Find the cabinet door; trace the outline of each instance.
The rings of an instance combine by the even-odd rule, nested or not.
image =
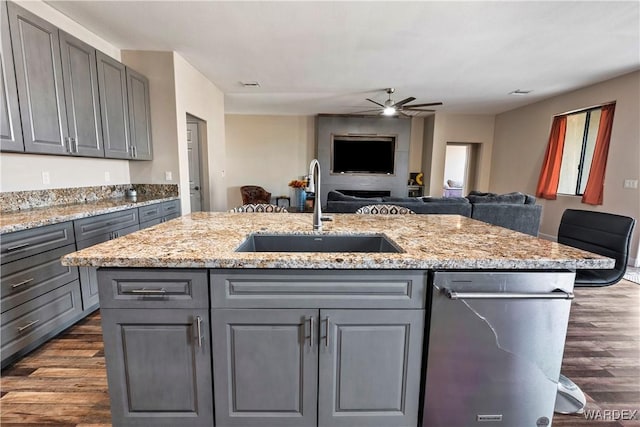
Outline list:
[[[105,158],[131,159],[128,124],[128,111],[125,66],[119,62],[97,50],[96,54],[98,73],[98,84],[103,135]]]
[[[316,426],[317,388],[317,310],[265,310],[217,309],[212,311],[212,334],[214,369],[214,391],[216,411],[216,427],[232,426],[253,427]]]
[[[130,142],[133,150],[132,157],[135,160],[152,160],[152,144],[149,91],[149,83],[147,78],[141,74],[127,67],[126,69],[130,136]]]
[[[213,426],[213,406],[211,384],[211,358],[209,334],[208,310],[172,309],[134,310],[122,309],[101,309],[102,322],[113,426]]]
[[[100,113],[96,59],[96,49],[60,30],[59,33],[61,53],[68,127],[71,139],[70,143],[72,154],[82,156],[104,157],[104,149],[102,141],[102,127]]]
[[[15,76],[15,72],[9,30],[9,26],[6,1],[0,4],[0,25],[1,37],[0,50],[0,149],[3,151],[24,151],[24,147],[22,137],[22,129],[19,114],[18,97]]]
[[[352,426],[383,427],[416,426],[418,413],[424,310],[321,310],[318,413],[318,426]]]
[[[57,27],[9,1],[8,6],[11,37],[20,105],[25,151],[33,153],[68,154],[67,142],[68,134],[61,65],[60,48]]]

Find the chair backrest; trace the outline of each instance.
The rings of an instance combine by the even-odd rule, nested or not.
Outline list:
[[[266,191],[265,189],[259,186],[253,185],[248,185],[240,187],[242,199],[244,205],[249,204],[271,204],[271,193]]]
[[[621,280],[624,275],[627,266],[630,242],[635,223],[635,219],[629,217],[607,213],[581,210],[567,209],[563,214],[558,232],[558,243],[574,247],[615,259],[615,267],[610,270],[577,270],[575,286],[606,286],[614,284]]]
[[[358,214],[415,214],[415,212],[408,208],[402,206],[383,204],[375,204],[373,205],[369,205],[363,206],[357,209],[355,213]]]
[[[234,208],[228,212],[243,213],[286,213],[288,212],[284,207],[271,204],[245,204],[245,205]]]

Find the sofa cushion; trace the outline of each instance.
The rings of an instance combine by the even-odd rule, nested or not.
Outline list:
[[[337,191],[329,191],[327,195],[327,200],[330,201],[372,201],[381,202],[383,198],[377,197],[369,198],[365,198],[353,196],[346,195]]]
[[[535,196],[529,194],[525,194],[525,204],[530,205],[535,205],[536,201],[537,200]]]
[[[384,196],[386,197],[382,197],[382,201],[386,202],[403,203],[411,203],[422,202],[422,198],[418,197],[400,197]]]
[[[499,194],[495,193],[487,192],[482,192],[474,190],[473,190],[471,191],[470,191],[468,196],[496,196]]]
[[[422,201],[426,203],[465,203],[463,204],[469,203],[469,199],[462,197],[424,197],[423,196]]]
[[[524,204],[526,198],[524,194],[520,193],[511,193],[507,194],[491,196],[469,195],[467,198],[470,202],[475,204],[482,203],[497,203],[520,204]]]

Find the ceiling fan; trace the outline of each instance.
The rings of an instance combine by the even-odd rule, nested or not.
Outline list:
[[[433,112],[436,110],[420,108],[423,107],[427,107],[440,105],[444,104],[441,102],[437,102],[417,104],[407,104],[417,99],[414,97],[409,97],[395,103],[391,98],[391,94],[395,92],[395,88],[388,88],[384,90],[388,95],[388,99],[382,104],[367,97],[366,100],[378,105],[380,109],[366,111],[381,111],[381,114],[391,116],[398,114],[409,117],[412,115],[405,112]]]

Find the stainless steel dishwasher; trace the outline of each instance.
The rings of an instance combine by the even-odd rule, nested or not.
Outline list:
[[[573,291],[574,272],[490,272],[477,271],[473,272],[434,272],[426,364],[424,403],[422,418],[422,427],[466,427],[473,426],[536,427],[551,426]]]

